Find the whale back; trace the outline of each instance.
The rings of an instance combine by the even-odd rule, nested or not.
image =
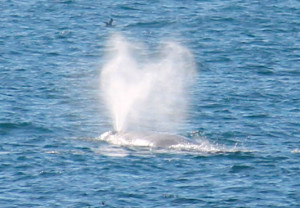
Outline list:
[[[106,141],[113,144],[122,145],[143,146],[155,147],[166,148],[170,147],[174,145],[192,144],[196,144],[196,142],[192,141],[187,138],[182,136],[163,133],[149,132],[114,132],[110,131],[103,134],[100,137],[101,140]]]

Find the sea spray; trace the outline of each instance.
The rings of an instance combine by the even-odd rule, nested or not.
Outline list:
[[[101,87],[103,98],[112,118],[114,130],[119,131],[137,130],[150,131],[171,132],[176,133],[179,128],[185,121],[187,117],[187,110],[189,102],[188,96],[188,90],[192,83],[193,78],[196,72],[194,60],[192,55],[188,49],[174,42],[166,42],[161,44],[154,56],[144,54],[151,54],[140,44],[132,43],[127,41],[124,37],[119,34],[114,34],[108,43],[108,52],[106,62],[101,71]]]

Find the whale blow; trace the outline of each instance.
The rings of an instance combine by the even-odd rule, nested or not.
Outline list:
[[[107,58],[101,70],[100,83],[101,95],[111,118],[113,129],[119,132],[124,131],[139,130],[161,132],[171,132],[178,133],[185,124],[185,122],[188,117],[188,109],[190,105],[189,93],[187,93],[193,83],[193,80],[196,74],[196,67],[192,53],[186,48],[175,42],[164,42],[157,48],[157,52],[149,51],[139,43],[132,43],[126,40],[122,35],[117,33],[108,41],[107,50]]]

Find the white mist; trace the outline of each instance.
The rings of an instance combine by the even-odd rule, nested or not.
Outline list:
[[[145,56],[149,52],[139,44],[126,41],[125,38],[118,34],[113,36],[108,43],[108,52],[107,61],[101,71],[101,87],[103,98],[112,118],[114,130],[119,131],[150,131],[169,132],[176,133],[181,125],[186,121],[189,102],[188,91],[191,85],[196,72],[194,58],[188,49],[174,42],[168,42],[162,43],[155,53],[155,56]]]

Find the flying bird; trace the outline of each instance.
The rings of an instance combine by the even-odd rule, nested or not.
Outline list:
[[[113,20],[111,17],[110,21],[106,22],[103,23],[107,24],[104,26],[108,27],[112,27],[113,25],[112,26]]]

